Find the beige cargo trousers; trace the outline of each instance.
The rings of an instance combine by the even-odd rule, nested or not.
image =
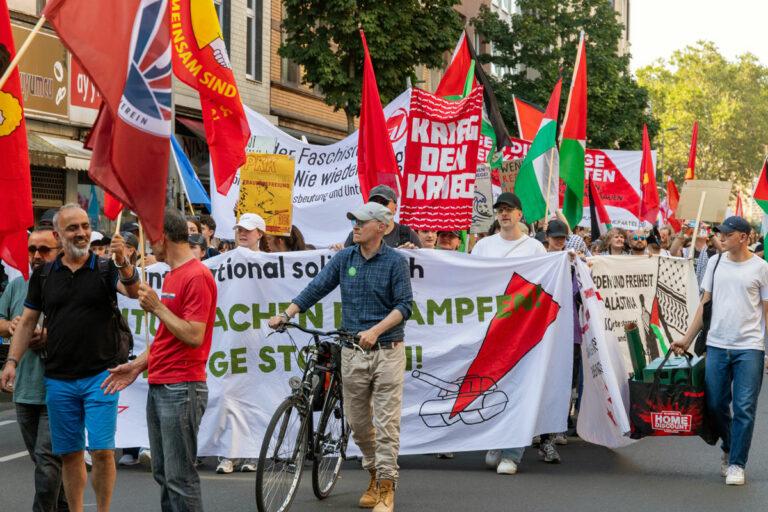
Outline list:
[[[353,438],[363,454],[362,467],[367,470],[375,468],[378,480],[393,480],[397,483],[399,467],[397,461],[400,443],[400,427],[404,374],[406,363],[404,342],[392,343],[392,348],[381,348],[377,350],[363,351],[346,347],[342,349],[342,372],[344,413],[352,431]]]

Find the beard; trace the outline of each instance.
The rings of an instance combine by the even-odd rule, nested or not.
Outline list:
[[[74,259],[78,259],[83,258],[87,255],[89,250],[89,245],[82,248],[78,247],[73,241],[66,239],[62,239],[64,252],[71,256]]]

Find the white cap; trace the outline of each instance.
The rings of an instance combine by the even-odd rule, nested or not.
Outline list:
[[[260,215],[253,213],[245,213],[240,216],[240,218],[238,222],[233,229],[240,228],[250,231],[258,229],[262,232],[266,232],[266,224],[264,219]]]
[[[386,207],[378,203],[372,202],[366,203],[356,210],[347,213],[347,217],[350,221],[356,219],[361,221],[376,220],[387,224],[392,220],[393,216],[392,212]]]
[[[93,242],[102,240],[105,236],[103,234],[97,231],[92,231],[90,239],[90,243],[94,243]]]

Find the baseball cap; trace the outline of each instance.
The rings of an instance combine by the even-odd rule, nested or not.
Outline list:
[[[549,222],[546,231],[546,237],[568,237],[568,228],[566,224],[562,221],[558,219],[554,219]]]
[[[379,185],[372,188],[369,193],[369,199],[377,196],[393,202],[397,203],[397,196],[395,191],[390,187],[386,185]]]
[[[41,227],[53,227],[53,219],[56,213],[57,213],[57,209],[47,209],[42,215],[38,224]]]
[[[714,228],[714,231],[725,234],[729,234],[735,231],[737,231],[749,234],[752,228],[746,220],[739,216],[731,216],[726,219],[719,225]]]
[[[451,231],[444,230],[441,230],[437,231],[437,233],[438,237],[440,234],[449,234],[459,237],[461,236],[461,232],[457,230]]]
[[[260,215],[253,213],[245,213],[240,216],[239,222],[233,228],[241,228],[250,231],[257,229],[263,232],[266,232],[266,224],[264,220]]]
[[[199,246],[203,248],[207,248],[207,245],[204,237],[200,234],[191,234],[193,235],[189,235],[188,240],[189,244],[192,245]]]
[[[121,232],[125,232],[138,233],[139,229],[138,223],[134,222],[125,222],[121,224],[121,228],[120,230]]]
[[[90,240],[90,244],[94,246],[105,246],[111,244],[111,239],[102,233],[98,231],[92,231]]]
[[[351,220],[358,220],[362,221],[375,220],[388,224],[392,220],[393,215],[389,208],[377,203],[369,201],[356,210],[347,213],[347,218]]]
[[[519,198],[515,194],[508,192],[504,192],[499,195],[496,201],[493,206],[496,208],[503,204],[522,210],[522,204]]]

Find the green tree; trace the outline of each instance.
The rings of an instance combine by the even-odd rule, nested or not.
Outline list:
[[[303,82],[321,90],[327,104],[346,113],[349,133],[355,130],[354,119],[359,115],[362,85],[363,50],[358,29],[362,27],[365,32],[383,105],[404,91],[408,77],[415,80],[414,69],[418,64],[433,68],[442,66],[442,54],[454,46],[462,27],[460,17],[453,7],[460,0],[401,0],[397,2],[374,0],[284,0],[285,15],[282,26],[287,34],[278,54],[303,66]]]
[[[516,125],[512,98],[513,94],[543,106],[547,104],[552,89],[561,71],[564,79],[560,121],[565,110],[580,32],[584,31],[587,37],[588,105],[587,146],[598,148],[640,149],[642,141],[642,125],[647,122],[652,138],[655,134],[658,124],[648,112],[648,93],[639,86],[629,71],[629,54],[619,55],[619,44],[623,29],[611,4],[604,0],[518,0],[519,12],[512,15],[510,24],[502,20],[485,6],[473,23],[481,37],[492,45],[494,53],[483,55],[479,58],[509,71],[495,81],[495,91],[502,107],[502,113],[508,126]]]
[[[753,54],[745,54],[732,61],[726,59],[712,42],[701,41],[694,45],[674,52],[668,60],[661,60],[637,71],[638,82],[649,90],[654,115],[658,117],[661,125],[660,142],[664,144],[660,169],[680,182],[683,178],[687,165],[693,122],[698,120],[699,124],[696,179],[730,180],[743,190],[751,192],[753,181],[760,169],[768,140],[768,68],[760,64]]]

